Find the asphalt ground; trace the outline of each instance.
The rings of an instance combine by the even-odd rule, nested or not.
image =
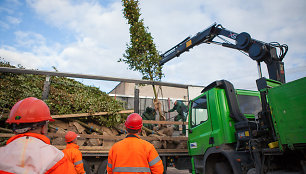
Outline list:
[[[189,174],[189,170],[179,170],[173,167],[167,167],[167,174]]]

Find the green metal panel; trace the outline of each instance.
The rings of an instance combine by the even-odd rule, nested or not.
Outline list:
[[[209,99],[210,99],[209,103],[210,109],[210,113],[212,116],[212,126],[213,128],[212,137],[214,137],[214,146],[218,146],[222,144],[232,143],[236,141],[235,134],[234,122],[232,118],[229,115],[230,112],[228,107],[226,95],[224,89],[219,89],[217,88],[209,91],[210,96]]]
[[[206,120],[202,123],[195,126],[193,126],[194,119],[193,121],[192,115],[194,111],[191,109],[192,107],[190,107],[189,114],[189,128],[192,132],[191,133],[189,132],[188,140],[188,144],[189,154],[192,155],[201,155],[205,153],[206,149],[212,146],[212,145],[209,144],[209,139],[211,135],[212,130],[211,125],[211,116],[209,113],[209,108],[207,105],[207,113],[205,110],[205,114],[208,114],[207,120]],[[199,99],[206,96],[206,100],[208,97],[205,93],[194,99],[190,105],[191,106],[192,106],[194,102],[195,102]],[[200,117],[200,114],[203,116],[204,112],[202,113],[198,113],[198,115],[196,116]]]
[[[272,112],[272,116],[275,127],[275,131],[279,138],[279,144],[286,145],[293,150],[294,146],[300,143],[306,143],[306,77],[277,87],[272,88],[268,90],[268,98],[270,107]]]
[[[223,144],[227,144],[236,142],[235,131],[235,124],[234,120],[230,117],[230,113],[225,92],[225,89],[213,88],[193,100],[190,105],[189,116],[189,128],[192,132],[189,136],[188,146],[190,155],[203,155],[208,148],[214,146],[218,146]],[[198,102],[199,99],[204,97],[202,96],[206,96],[207,102],[207,110],[208,118],[206,121],[195,125],[197,126],[192,126],[193,122],[192,116],[193,112],[192,107],[193,103]],[[240,95],[253,96],[259,97],[259,92],[254,91],[242,90],[237,90],[236,93]],[[209,144],[209,139],[213,137],[213,144]],[[254,115],[251,114],[246,117],[254,119]],[[201,115],[197,115],[198,118]]]
[[[197,100],[205,95],[207,99],[207,106],[208,120],[194,127],[192,125],[192,119],[191,117],[192,113],[192,109],[189,110],[189,128],[193,132],[189,134],[189,138],[188,145],[190,155],[203,155],[207,149],[210,147],[228,143],[232,143],[236,141],[235,134],[234,121],[230,118],[229,114],[229,110],[225,93],[224,89],[214,88],[201,95],[192,101],[190,106]],[[209,144],[209,139],[213,137],[213,144]]]

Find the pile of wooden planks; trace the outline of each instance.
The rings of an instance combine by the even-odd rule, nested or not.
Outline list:
[[[52,115],[55,121],[49,123],[49,132],[48,136],[51,138],[51,143],[60,149],[64,148],[66,144],[64,138],[67,131],[73,131],[80,135],[78,139],[77,143],[80,147],[81,151],[86,152],[98,152],[103,153],[109,150],[115,142],[119,141],[125,138],[127,132],[125,130],[125,126],[122,124],[115,127],[111,128],[91,122],[83,122],[75,118],[82,117],[86,117],[95,116],[99,115],[104,116],[108,114],[107,112],[102,112],[100,113],[85,113],[79,114],[57,115]],[[173,132],[173,125],[179,125],[184,124],[181,122],[161,121],[143,120],[143,123],[162,125],[151,130],[143,126],[143,130],[141,133],[141,138],[150,142],[160,151],[166,151],[171,149],[175,151],[176,150],[180,149],[186,152],[187,148],[187,137],[181,136],[176,137],[172,136]],[[15,134],[10,133],[8,129],[0,129],[0,132],[7,132],[5,133],[0,133],[0,137],[10,137]],[[124,114],[133,112],[133,110],[125,110],[118,113]]]

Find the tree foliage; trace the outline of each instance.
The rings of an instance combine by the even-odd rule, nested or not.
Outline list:
[[[51,81],[49,97],[45,101],[49,107],[52,115],[54,115],[84,113],[105,112],[110,112],[109,116],[98,116],[79,118],[82,122],[88,119],[98,124],[110,127],[125,121],[125,116],[122,117],[118,112],[123,109],[123,105],[121,102],[114,99],[96,87],[86,86],[79,82],[69,78],[63,77],[52,77]],[[0,73],[0,115],[7,115],[14,104],[20,100],[29,97],[41,98],[45,79],[45,76],[41,75],[23,74],[4,73]],[[0,59],[0,66],[5,67],[9,67],[16,68],[10,65],[10,63]],[[20,66],[19,68],[24,68]],[[2,123],[4,123],[2,118]]]
[[[124,16],[127,20],[130,27],[129,29],[130,33],[130,41],[127,45],[127,49],[123,55],[124,58],[119,59],[119,62],[123,62],[129,65],[129,69],[140,72],[143,76],[142,78],[146,80],[161,80],[162,74],[162,67],[158,64],[161,58],[158,52],[154,43],[153,44],[153,39],[151,35],[148,31],[148,27],[144,27],[144,20],[140,18],[140,11],[139,4],[138,0],[121,0],[124,7],[123,12]]]

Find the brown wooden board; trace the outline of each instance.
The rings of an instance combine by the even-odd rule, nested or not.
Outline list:
[[[95,113],[86,113],[74,114],[58,115],[52,115],[51,117],[55,119],[66,118],[80,117],[84,117],[97,116],[107,115],[110,113],[106,112],[99,112]],[[120,111],[119,114],[132,113],[135,111],[133,110],[123,110],[125,111]]]
[[[108,140],[121,140],[125,138],[125,136],[114,136],[96,135],[84,134],[80,134],[78,135],[82,138],[96,138]],[[178,136],[180,137],[161,137],[163,136],[157,137],[143,137],[141,136],[142,139],[147,140],[168,140],[181,141],[185,140],[186,142],[188,139],[188,137]],[[65,134],[52,133],[48,133],[48,136],[51,137],[65,137]],[[0,133],[0,137],[11,137],[15,135],[16,134],[6,133]]]
[[[105,148],[101,146],[80,146],[79,148],[81,152],[94,153],[108,153],[109,149],[110,150],[109,148]],[[159,152],[164,153],[188,153],[188,149],[155,149]],[[62,146],[56,145],[55,147],[61,150],[65,149],[66,146]]]

